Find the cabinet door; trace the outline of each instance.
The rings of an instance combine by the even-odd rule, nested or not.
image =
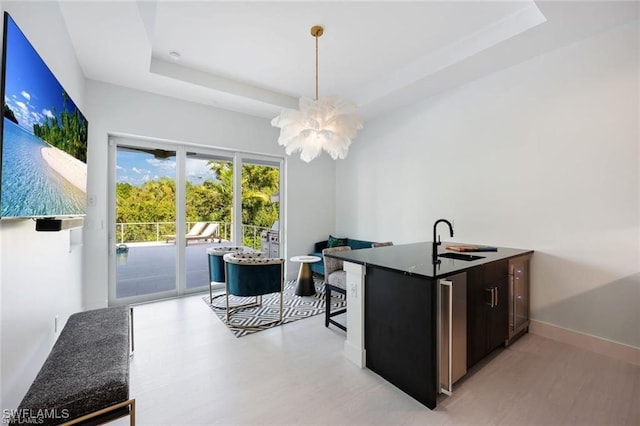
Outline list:
[[[467,301],[468,305],[467,316],[467,366],[468,368],[475,364],[484,357],[488,350],[486,334],[487,327],[487,310],[485,307],[487,298],[482,271],[482,267],[477,267],[467,271]]]
[[[494,294],[494,305],[488,308],[487,339],[487,353],[498,347],[503,345],[508,336],[508,305],[509,307],[508,281],[506,277],[488,284],[492,287]]]
[[[467,272],[468,294],[468,310],[467,365],[470,367],[486,356],[491,351],[504,343],[508,334],[508,261],[499,261],[474,268]]]
[[[529,264],[531,255],[518,257],[510,260],[509,265],[509,284],[511,287],[510,293],[509,318],[509,337],[511,337],[525,327],[528,326],[529,318]]]

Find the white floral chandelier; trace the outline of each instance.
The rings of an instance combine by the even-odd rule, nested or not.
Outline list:
[[[285,110],[271,121],[272,126],[279,127],[281,131],[278,143],[286,147],[285,151],[289,155],[300,150],[302,161],[309,162],[318,156],[322,150],[326,151],[334,160],[346,158],[351,141],[356,137],[357,131],[363,127],[363,119],[355,113],[356,107],[355,103],[332,97],[318,98],[318,39],[323,33],[323,27],[314,25],[311,29],[311,35],[315,37],[316,49],[316,74],[315,89],[316,99],[300,98],[299,103],[299,110]]]

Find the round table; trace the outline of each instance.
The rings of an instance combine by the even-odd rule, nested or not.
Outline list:
[[[289,261],[301,263],[296,285],[295,294],[299,296],[311,296],[316,294],[310,263],[320,262],[323,258],[316,256],[310,256],[293,256]]]

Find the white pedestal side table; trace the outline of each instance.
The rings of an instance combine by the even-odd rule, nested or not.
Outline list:
[[[310,263],[320,262],[323,258],[316,256],[295,256],[289,259],[291,261],[300,263],[300,267],[296,287],[295,294],[299,296],[311,296],[316,294]]]

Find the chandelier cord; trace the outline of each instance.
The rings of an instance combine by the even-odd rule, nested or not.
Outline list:
[[[318,97],[319,89],[318,91],[319,82],[318,84],[319,79],[318,76],[319,72],[318,69],[319,57],[318,38],[323,35],[323,31],[324,31],[323,27],[319,25],[316,25],[311,28],[311,34],[315,39],[315,100],[318,101]]]
[[[318,99],[318,84],[319,86],[318,79],[318,39],[319,35],[317,33],[314,35],[315,39],[315,90],[315,96],[316,102]]]

